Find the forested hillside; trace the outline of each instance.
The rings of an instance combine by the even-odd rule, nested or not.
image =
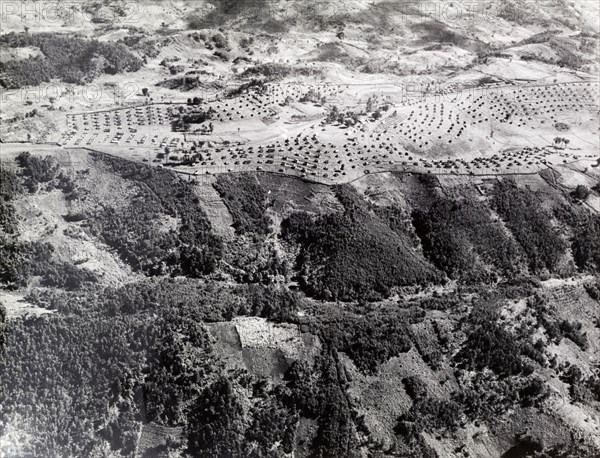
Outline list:
[[[600,402],[600,375],[589,362],[597,350],[600,333],[597,216],[557,191],[532,192],[513,180],[497,180],[483,199],[474,199],[472,192],[446,193],[428,178],[420,193],[404,194],[405,202],[381,202],[351,184],[332,188],[331,196],[338,204],[323,213],[310,206],[280,207],[278,183],[247,174],[220,178],[213,184],[232,216],[235,238],[273,246],[272,262],[288,262],[289,275],[254,276],[233,274],[231,262],[250,270],[244,246],[216,236],[192,181],[185,181],[170,172],[90,152],[80,171],[70,175],[52,156],[24,154],[2,169],[0,271],[2,286],[0,379],[12,381],[0,385],[0,430],[9,456],[163,456],[284,457],[293,452],[298,456],[438,456],[439,447],[458,447],[469,428],[485,425],[484,443],[500,442],[495,450],[521,450],[521,456],[595,456],[593,437],[553,412],[557,402],[565,402],[578,412],[595,412]],[[106,251],[128,276],[116,283],[97,264],[79,263],[65,256],[61,236],[77,237]],[[38,218],[26,209],[36,198],[63,202],[69,210],[56,216],[63,222],[32,237],[23,218]],[[100,202],[103,180],[110,180],[113,200]],[[506,435],[506,422],[530,431],[525,435]],[[307,194],[311,184],[297,182],[297,193]],[[571,428],[577,440],[554,432]],[[14,298],[28,305],[23,313]],[[54,210],[41,210],[48,219]]]

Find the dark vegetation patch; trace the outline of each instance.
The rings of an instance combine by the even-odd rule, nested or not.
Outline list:
[[[572,241],[572,249],[575,262],[580,269],[596,273],[600,273],[600,216],[596,215],[589,215],[579,226],[575,231]]]
[[[278,248],[274,240],[269,240],[253,237],[253,240],[236,238],[229,240],[225,245],[223,253],[224,269],[236,281],[241,283],[274,284],[288,281],[293,274],[293,270],[286,256]]]
[[[367,203],[349,186],[339,186],[335,188],[336,196],[343,206],[345,211],[316,216],[305,213],[295,213],[282,222],[282,235],[284,239],[298,244],[301,250],[297,260],[300,285],[309,295],[328,300],[353,300],[359,298],[375,299],[389,295],[391,288],[404,285],[423,285],[442,282],[443,276],[434,268],[412,247],[408,236],[394,232],[387,223],[370,211]]]
[[[571,69],[576,70],[591,62],[589,60],[584,58],[578,51],[578,43],[568,38],[555,36],[548,39],[547,45],[556,53],[557,57],[549,58],[534,53],[521,55],[521,60],[536,61]],[[581,46],[585,49],[585,45]]]
[[[423,318],[423,311],[410,311],[392,308],[386,308],[360,313],[362,310],[350,311],[344,311],[338,310],[332,306],[322,306],[316,315],[300,320],[301,329],[317,336],[329,346],[348,355],[360,371],[370,374],[375,374],[381,365],[393,357],[409,351],[412,346],[411,340],[412,336],[410,324]]]
[[[551,223],[551,216],[541,207],[541,201],[535,193],[519,188],[513,180],[505,179],[498,182],[493,190],[492,205],[504,221],[527,256],[530,269],[535,273],[539,273],[545,269],[552,273],[556,273],[559,262],[565,253],[567,246],[560,233]]]
[[[265,214],[271,204],[267,192],[261,185],[257,178],[253,174],[243,173],[238,174],[221,174],[217,176],[217,181],[213,185],[223,200],[232,216],[234,222],[233,226],[237,234],[247,234],[266,235],[270,232],[271,218]]]
[[[555,205],[553,209],[555,218],[566,227],[570,229],[571,249],[575,263],[580,270],[592,273],[596,273],[600,272],[600,216],[590,212],[587,208],[572,204],[579,200],[577,195],[571,194],[572,202],[561,205]]]
[[[372,211],[381,219],[396,233],[402,237],[408,237],[413,247],[420,249],[421,245],[421,241],[415,232],[415,230],[410,212],[395,205],[390,205],[388,206],[373,206]]]
[[[137,196],[125,207],[106,207],[93,211],[85,223],[89,231],[117,251],[120,257],[135,269],[151,275],[177,274],[193,277],[199,277],[214,271],[221,257],[222,242],[212,231],[210,222],[202,209],[191,185],[182,180],[171,172],[104,155],[94,153],[93,157],[104,162],[117,174],[128,181],[136,188]],[[178,228],[165,231],[158,226],[157,220],[165,215],[178,219]]]
[[[4,168],[0,169],[0,239],[0,283],[11,290],[24,286],[35,277],[39,278],[41,285],[72,290],[78,289],[88,282],[94,282],[98,279],[93,272],[76,266],[70,263],[53,259],[54,247],[49,243],[35,242],[26,242],[19,240],[18,223],[13,200],[23,189],[24,184],[30,192],[36,192],[42,183],[49,189],[59,187],[66,191],[72,191],[72,182],[63,176],[57,163],[49,157],[42,159],[23,152],[16,160],[20,163],[19,175]]]
[[[314,452],[314,456],[331,457],[342,456],[352,458],[357,457],[356,425],[356,415],[346,392],[349,382],[345,369],[335,348],[326,347],[322,353],[312,364],[304,361],[295,361],[285,374],[286,385],[276,390],[277,395],[281,398],[283,403],[293,412],[297,412],[303,417],[318,420],[318,430],[310,448]]]
[[[417,23],[411,26],[412,30],[420,34],[421,42],[430,46],[431,44],[452,45],[464,49],[480,53],[488,49],[488,45],[484,43],[456,32],[442,22],[437,21],[425,20]]]
[[[0,44],[6,46],[14,48],[32,46],[40,49],[44,57],[31,57],[27,59],[4,62],[0,63],[0,85],[5,88],[16,89],[26,86],[34,86],[57,79],[65,83],[83,84],[92,81],[101,74],[113,74],[136,71],[140,69],[143,63],[138,57],[131,53],[123,43],[101,42],[80,37],[48,33],[32,34],[11,32],[0,37]]]
[[[22,260],[21,245],[18,239],[18,223],[13,201],[19,192],[21,187],[17,174],[3,167],[0,170],[0,282],[4,285],[10,288],[17,287],[22,280]]]
[[[240,75],[245,78],[254,78],[263,77],[268,81],[274,81],[282,79],[289,76],[318,76],[322,75],[322,70],[320,69],[301,67],[295,67],[284,64],[274,63],[266,63],[262,64],[258,64],[248,68]]]
[[[97,281],[97,275],[93,272],[87,269],[79,267],[68,262],[53,259],[54,248],[52,244],[39,242],[22,242],[20,246],[22,261],[20,275],[20,283],[23,287],[31,278],[39,277],[41,286],[59,288],[69,290],[78,290],[88,283],[93,283]]]
[[[228,321],[237,316],[258,316],[279,321],[288,319],[299,306],[300,301],[298,296],[285,289],[252,284],[248,285],[230,286],[214,283],[200,283],[193,279],[178,278],[178,279],[167,278],[149,278],[142,282],[130,283],[118,288],[104,288],[102,297],[85,296],[85,304],[78,304],[74,301],[61,302],[61,294],[56,295],[49,291],[34,290],[30,299],[46,308],[66,314],[106,313],[110,315],[121,315],[158,312],[171,306],[193,311],[195,320],[206,322]]]
[[[496,281],[500,277],[512,277],[518,272],[521,261],[521,254],[519,248],[503,229],[501,223],[493,221],[490,211],[484,204],[471,199],[453,200],[437,195],[428,210],[416,209],[413,213],[413,223],[416,231],[422,242],[425,255],[437,267],[442,270],[451,278],[473,283]]]
[[[196,402],[190,414],[190,421],[187,433],[188,440],[187,451],[191,456],[244,456],[243,443],[245,425],[244,424],[244,412],[241,402],[230,381],[225,378],[221,378],[212,384],[203,391]]]
[[[482,301],[477,301],[467,319],[469,324],[466,339],[462,347],[455,357],[459,367],[468,370],[481,371],[487,367],[500,377],[504,377],[521,374],[532,370],[523,359],[524,344],[498,323],[499,314],[494,303],[490,305]]]
[[[147,36],[143,33],[135,34],[128,35],[119,40],[118,43],[122,43],[129,48],[139,52],[139,53],[150,58],[157,58],[160,52],[163,42]]]
[[[136,394],[132,387],[119,393],[118,384],[127,380],[127,370],[134,374],[140,370],[139,348],[153,339],[152,332],[142,323],[132,323],[125,317],[105,317],[91,320],[87,317],[66,317],[52,316],[12,321],[6,329],[6,343],[3,356],[0,360],[0,373],[3,380],[11,380],[15,383],[2,383],[0,417],[4,426],[14,414],[22,409],[34,409],[43,413],[31,426],[30,453],[34,456],[54,456],[58,455],[83,456],[100,445],[103,438],[109,440],[115,450],[119,449],[132,454],[137,437],[136,421],[139,417],[139,411],[135,406]],[[119,414],[109,422],[106,403],[119,408]],[[108,424],[95,428],[89,418],[106,420]],[[129,336],[135,334],[145,337],[145,342],[132,342]],[[118,401],[119,394],[125,394],[123,401]],[[64,422],[65,416],[75,421]]]
[[[189,30],[213,28],[225,25],[229,21],[237,19],[241,16],[250,21],[254,19],[268,17],[272,16],[272,11],[268,10],[269,6],[265,0],[247,1],[225,0],[210,0],[211,9],[205,8],[191,14],[187,18],[187,23]]]
[[[569,391],[572,401],[580,403],[600,402],[600,372],[597,368],[595,372],[588,376],[584,374],[580,367],[565,361],[557,371],[561,380],[569,385]]]
[[[177,90],[186,92],[191,91],[198,88],[203,88],[203,84],[199,76],[188,76],[186,75],[168,79],[155,84],[160,87],[164,87],[173,90]]]
[[[33,155],[28,152],[18,154],[17,161],[20,167],[20,173],[22,177],[23,185],[27,188],[30,193],[35,193],[44,186],[47,191],[56,188],[63,190],[66,193],[72,193],[75,187],[72,179],[64,174],[58,161],[49,155],[43,158]]]
[[[166,424],[179,421],[186,414],[186,404],[218,366],[212,352],[208,332],[196,318],[194,308],[184,308],[172,303],[138,313],[113,314],[103,307],[120,300],[119,307],[126,308],[127,295],[107,297],[96,291],[69,293],[51,290],[30,296],[28,300],[43,307],[78,311],[70,314],[58,314],[12,321],[6,332],[8,344],[0,361],[0,373],[3,380],[14,380],[15,384],[2,384],[0,416],[3,425],[19,409],[34,409],[43,413],[31,427],[31,453],[36,456],[85,456],[101,448],[105,439],[113,450],[128,455],[133,453],[140,421],[154,421]],[[97,422],[84,421],[93,417]]]
[[[198,425],[196,414],[208,387],[215,388],[212,384],[224,377],[238,385],[238,375],[226,373],[212,347],[213,340],[202,322],[227,320],[239,315],[254,315],[275,318],[288,316],[296,308],[296,298],[286,291],[252,285],[236,287],[200,284],[194,280],[164,278],[128,284],[120,288],[86,289],[76,292],[66,292],[54,289],[34,289],[26,301],[57,312],[44,317],[16,320],[7,327],[6,336],[8,343],[0,363],[1,380],[14,380],[16,384],[3,384],[0,394],[0,423],[5,425],[17,409],[30,408],[44,413],[32,428],[32,453],[36,456],[86,456],[90,450],[99,450],[103,440],[109,441],[114,451],[131,454],[135,445],[140,421],[172,426]],[[265,448],[273,446],[275,431],[268,433],[268,419],[255,411],[255,424],[249,433],[254,441],[266,441]],[[240,382],[255,383],[251,376],[241,374]],[[277,418],[285,424],[291,415],[281,413]],[[94,418],[97,422],[87,422],[85,418]],[[214,422],[205,418],[203,424]],[[70,422],[61,421],[66,415]],[[240,447],[246,438],[242,435]]]
[[[415,437],[424,431],[429,432],[443,430],[448,430],[452,431],[457,429],[461,423],[462,410],[460,405],[453,401],[438,400],[433,398],[425,397],[419,397],[415,401],[408,412],[399,419],[399,424],[397,430],[402,436]]]

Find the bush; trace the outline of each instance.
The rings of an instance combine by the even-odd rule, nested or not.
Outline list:
[[[582,201],[586,200],[590,193],[590,191],[586,186],[582,185],[578,185],[575,189],[571,194],[572,197],[578,200]]]
[[[215,33],[211,38],[216,47],[220,49],[224,49],[229,48],[229,43],[226,37],[219,33]]]

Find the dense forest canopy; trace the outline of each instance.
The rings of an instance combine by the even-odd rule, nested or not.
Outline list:
[[[282,457],[304,447],[314,456],[358,456],[359,446],[376,455],[384,450],[404,456],[437,456],[421,433],[451,435],[472,421],[494,424],[516,409],[537,409],[551,396],[542,371],[555,370],[575,402],[600,402],[600,374],[583,372],[578,365],[558,364],[550,349],[568,342],[585,354],[593,346],[581,321],[566,317],[541,288],[540,271],[556,276],[567,252],[573,255],[572,275],[598,273],[597,218],[567,203],[541,210],[542,195],[525,190],[512,180],[498,181],[487,200],[442,195],[431,179],[424,178],[426,199],[411,209],[378,205],[349,185],[332,188],[339,208],[322,213],[294,210],[279,220],[267,184],[251,173],[218,177],[214,186],[232,216],[235,235],[250,244],[229,246],[215,233],[193,185],[168,171],[94,153],[89,162],[116,176],[137,196],[124,204],[97,205],[88,189],[50,157],[22,153],[12,169],[1,168],[0,207],[0,279],[3,288],[23,295],[24,301],[48,313],[13,318],[5,306],[0,307],[0,375],[5,382],[0,389],[0,434],[6,434],[24,413],[37,419],[27,425],[26,452],[34,456],[92,456],[103,454],[134,456],[140,435],[148,425],[158,425],[173,434],[153,451],[159,453],[178,450],[183,456]],[[109,285],[95,272],[61,259],[55,246],[46,240],[23,241],[16,209],[24,199],[55,193],[84,211],[63,215],[67,224],[76,225],[107,247],[139,276],[123,284]],[[223,352],[224,338],[211,327],[254,316],[299,332],[303,340],[319,342],[314,355],[284,359],[279,380],[231,365]],[[416,356],[431,374],[446,370],[449,388],[440,388],[416,374],[403,376],[399,387],[410,402],[393,420],[394,444],[386,447],[375,439],[357,398],[350,394],[357,380],[389,374],[389,366]],[[259,247],[268,241],[274,246],[268,266],[286,256],[292,260],[291,275],[270,276],[269,282],[245,275],[231,276],[229,262],[240,247]],[[507,326],[506,311],[513,303],[524,303],[526,318]],[[530,439],[535,450],[567,450],[584,445],[548,446]],[[154,224],[165,215],[177,221],[167,234]],[[590,300],[599,300],[600,281],[585,284]]]

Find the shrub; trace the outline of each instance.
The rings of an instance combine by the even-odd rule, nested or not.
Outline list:
[[[571,192],[572,197],[576,199],[581,201],[586,200],[590,193],[590,191],[586,186],[582,185],[578,185],[572,193]]]

